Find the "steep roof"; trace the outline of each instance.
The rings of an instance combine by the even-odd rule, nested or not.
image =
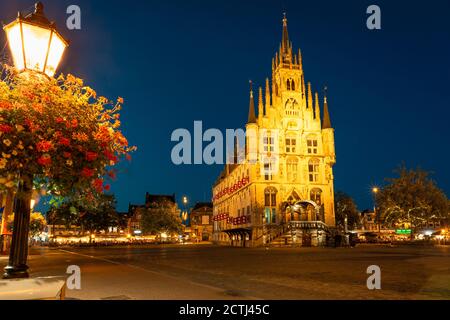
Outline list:
[[[193,208],[192,210],[197,210],[204,207],[211,208],[213,207],[213,204],[210,202],[197,202]]]
[[[169,195],[165,195],[149,194],[147,191],[146,196],[146,204],[153,203],[157,203],[170,202],[174,204],[176,203],[175,194]]]

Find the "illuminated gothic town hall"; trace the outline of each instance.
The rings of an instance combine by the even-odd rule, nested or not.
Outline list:
[[[325,245],[335,225],[333,177],[333,166],[335,162],[334,130],[331,125],[325,90],[323,102],[319,101],[319,93],[313,93],[310,81],[305,84],[301,51],[294,51],[292,43],[289,39],[287,21],[284,16],[282,38],[279,50],[272,60],[272,82],[267,77],[264,90],[259,86],[256,114],[253,89],[250,89],[250,99],[245,144],[236,139],[234,161],[228,162],[213,187],[214,229],[213,240],[219,244],[241,246],[281,245],[316,246]],[[240,145],[246,145],[241,154],[238,150]],[[238,155],[243,157],[238,161]]]

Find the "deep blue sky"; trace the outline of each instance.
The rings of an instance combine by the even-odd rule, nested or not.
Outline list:
[[[211,186],[223,167],[202,165],[177,167],[171,164],[170,151],[174,144],[170,142],[171,132],[177,128],[193,129],[193,120],[203,120],[204,127],[221,129],[243,127],[248,110],[248,80],[252,79],[259,86],[271,72],[271,59],[280,43],[282,11],[287,10],[290,38],[296,48],[302,49],[306,80],[311,81],[316,91],[327,85],[332,124],[336,130],[337,163],[335,167],[335,188],[352,194],[361,210],[371,205],[370,186],[383,182],[403,160],[410,167],[418,166],[434,172],[434,178],[445,193],[450,194],[449,148],[450,18],[450,2],[446,0],[421,1],[416,3],[404,0],[388,1],[270,1],[190,0],[128,1],[46,0],[46,16],[57,21],[60,30],[72,42],[60,71],[81,77],[101,94],[112,98],[123,96],[126,102],[122,114],[123,129],[130,142],[139,147],[132,162],[112,186],[119,201],[119,209],[126,210],[128,202],[143,203],[145,192],[187,195],[192,202],[211,199]],[[34,2],[27,0],[9,0],[0,2],[0,20],[8,22],[14,18],[17,10],[29,8]],[[65,28],[66,7],[77,3],[82,9],[82,31],[70,31]],[[382,9],[382,31],[369,31],[366,27],[366,7],[377,3]]]

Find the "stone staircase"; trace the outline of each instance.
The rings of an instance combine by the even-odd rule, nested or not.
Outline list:
[[[269,244],[270,247],[292,247],[292,237],[289,231],[272,240]]]

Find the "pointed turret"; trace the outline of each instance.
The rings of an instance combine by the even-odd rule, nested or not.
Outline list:
[[[313,110],[313,99],[311,87],[311,83],[309,81],[308,84],[308,91],[307,96],[308,94],[307,99],[308,102],[307,107],[312,109],[310,110]]]
[[[254,102],[253,92],[252,85],[252,81],[250,81],[250,97],[249,108],[248,119],[248,123],[256,123],[255,109]]]
[[[290,43],[289,39],[287,22],[286,13],[284,13],[283,22],[283,30],[282,37],[281,50],[281,54],[283,58],[284,61],[289,62],[291,61],[291,57],[289,53],[290,49]]]
[[[258,104],[258,117],[260,120],[264,116],[264,112],[263,95],[262,88],[260,85],[259,89]]]
[[[268,109],[271,105],[271,100],[270,89],[269,78],[266,78],[265,98],[265,107],[266,111],[265,113],[267,116]]]
[[[315,110],[314,117],[315,119],[320,121],[320,112],[319,99],[317,91],[315,94]]]
[[[301,51],[299,48],[298,51],[298,63],[300,67],[301,71],[303,66],[302,57]]]
[[[304,76],[302,73],[301,80],[301,89],[303,97],[305,97],[306,89]]]
[[[332,128],[330,118],[327,101],[327,97],[325,94],[324,99],[324,111],[322,125],[322,129],[327,129]]]

